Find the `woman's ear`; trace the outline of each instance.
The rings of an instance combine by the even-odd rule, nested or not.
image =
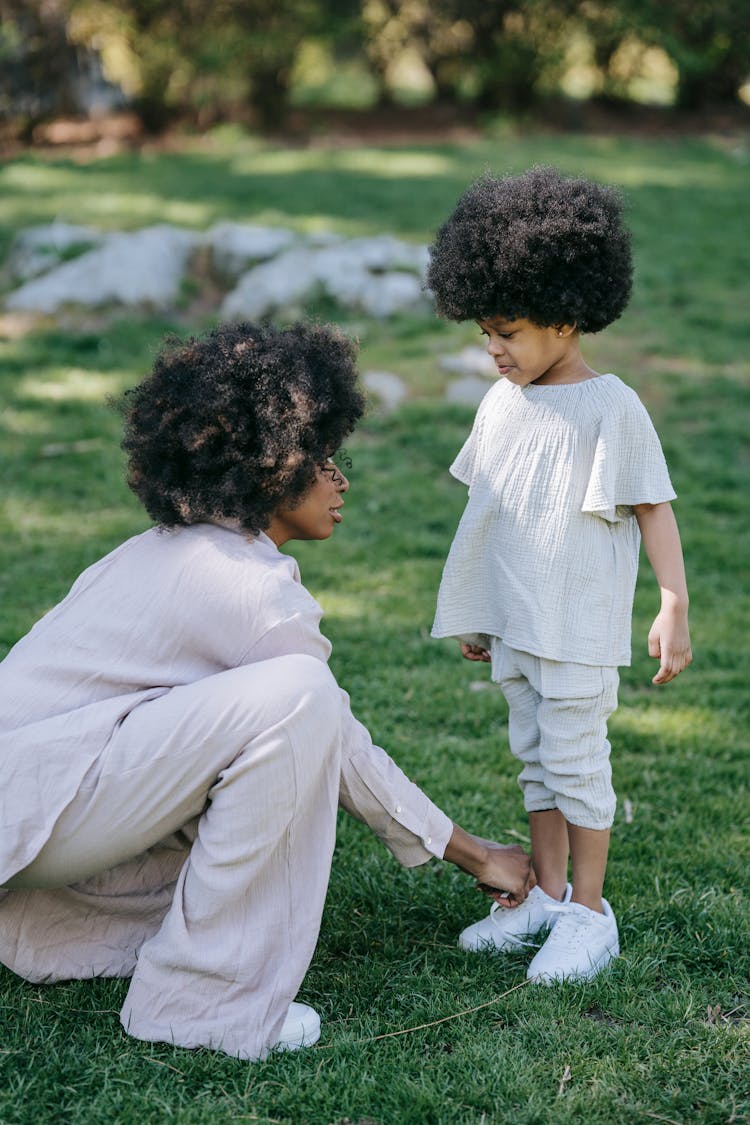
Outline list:
[[[574,321],[572,324],[566,324],[556,325],[556,335],[561,338],[566,338],[577,332],[577,325]]]

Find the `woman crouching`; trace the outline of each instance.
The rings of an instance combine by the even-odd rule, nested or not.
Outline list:
[[[126,1030],[139,1039],[215,1048],[242,1059],[260,1059],[271,1049],[313,1043],[321,1030],[316,1012],[294,1000],[315,950],[331,865],[338,804],[369,825],[405,867],[441,857],[459,866],[510,909],[524,900],[534,880],[526,853],[468,835],[439,810],[371,739],[328,669],[329,643],[318,629],[322,610],[301,583],[296,562],[278,549],[290,539],[326,540],[340,521],[348,480],[331,459],[363,413],[352,342],[328,327],[297,325],[284,330],[247,324],[219,327],[205,337],[165,345],[150,375],[123,399],[130,485],[157,526],[126,541],[79,576],[68,595],[29,631],[0,665],[0,962],[32,982],[94,977],[133,977],[120,1017]]]

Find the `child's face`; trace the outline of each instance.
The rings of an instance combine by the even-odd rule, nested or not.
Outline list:
[[[578,334],[573,325],[540,326],[525,318],[510,320],[499,317],[476,321],[487,339],[487,351],[494,358],[499,374],[522,388],[531,383],[549,384],[578,381],[581,358],[578,346]]]
[[[349,488],[349,481],[332,460],[328,460],[318,469],[315,482],[296,507],[279,507],[274,514],[266,533],[278,547],[290,540],[321,540],[330,537],[335,526],[342,521],[341,508],[344,504],[343,495]]]

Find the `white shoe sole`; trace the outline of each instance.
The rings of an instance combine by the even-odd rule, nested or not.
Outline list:
[[[605,952],[587,968],[568,973],[553,974],[548,971],[533,972],[531,965],[527,973],[527,978],[532,982],[548,986],[564,983],[580,983],[592,979],[607,967],[613,960],[619,956],[619,943]]]
[[[490,936],[477,938],[472,935],[466,938],[461,934],[458,941],[459,947],[465,951],[481,953],[488,952],[509,952],[521,948],[538,948],[540,944],[539,936],[547,937],[548,926],[543,926],[538,931],[521,936],[505,935],[499,943]]]

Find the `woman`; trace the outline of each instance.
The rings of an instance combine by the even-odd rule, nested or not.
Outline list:
[[[216,1048],[239,1058],[262,1059],[269,1049],[312,1043],[320,1035],[317,1013],[294,999],[314,952],[328,882],[338,804],[369,825],[404,866],[442,857],[464,869],[507,907],[523,902],[534,880],[525,852],[472,837],[450,821],[370,739],[326,665],[331,646],[319,631],[321,609],[301,584],[295,562],[278,549],[291,539],[327,539],[340,521],[348,480],[330,459],[363,412],[352,343],[332,329],[299,325],[283,330],[246,324],[220,327],[203,338],[166,344],[149,375],[123,401],[130,485],[157,524],[85,570],[64,600],[37,623],[0,664],[0,753],[4,774],[0,802],[0,962],[36,982],[96,976],[133,976],[121,1015],[125,1030],[140,1039]]]

